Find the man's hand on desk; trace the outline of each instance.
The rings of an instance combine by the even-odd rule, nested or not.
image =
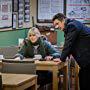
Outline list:
[[[59,59],[61,58],[56,58],[52,60],[55,62],[63,62]]]
[[[63,62],[59,59],[61,58],[54,58],[51,56],[46,56],[45,59],[47,61],[53,60],[55,62]]]

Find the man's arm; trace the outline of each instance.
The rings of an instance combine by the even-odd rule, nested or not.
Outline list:
[[[73,45],[75,44],[75,40],[76,41],[79,34],[79,32],[75,26],[76,25],[69,24],[71,25],[68,25],[67,29],[67,33],[65,37],[64,49],[63,47],[62,53],[60,58],[62,61],[66,61],[65,60],[67,57],[68,56],[71,54],[71,50],[73,49]]]

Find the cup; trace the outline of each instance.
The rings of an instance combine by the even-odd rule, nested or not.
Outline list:
[[[64,42],[60,42],[60,47],[63,47],[64,46]]]
[[[22,46],[24,39],[23,38],[19,38],[18,41],[18,46]]]
[[[3,55],[0,55],[0,59],[4,59]]]

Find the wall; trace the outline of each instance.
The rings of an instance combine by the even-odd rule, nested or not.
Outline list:
[[[0,31],[0,47],[9,46],[17,46],[18,44],[18,39],[21,38],[26,38],[28,30],[29,29],[20,29],[16,30],[4,31]],[[57,45],[60,45],[61,42],[64,42],[64,36],[62,31],[57,30]]]
[[[0,46],[9,46],[18,45],[18,38],[25,38],[26,36],[27,30],[25,29],[21,30],[17,30],[13,31],[15,30],[11,31],[3,31],[5,32],[1,31],[0,34]],[[51,23],[37,23],[37,0],[30,0],[30,22],[31,20],[30,24],[31,28],[33,26],[32,21],[32,15],[34,18],[34,22],[35,24],[44,25],[48,25]],[[59,44],[64,41],[64,39],[63,32],[57,30],[57,45],[61,45]],[[90,27],[90,24],[89,25]]]
[[[64,44],[64,33],[62,31],[58,30],[57,31],[57,44],[58,46],[62,44],[63,42]]]
[[[0,47],[7,46],[14,46],[18,45],[18,39],[21,38],[26,38],[27,32],[29,30],[25,29],[19,29],[21,30],[16,30],[8,31],[4,31],[0,32]]]

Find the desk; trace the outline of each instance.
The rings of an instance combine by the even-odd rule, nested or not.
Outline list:
[[[68,90],[68,70],[67,63],[60,62],[62,63],[51,61],[35,61],[37,71],[38,70],[48,70],[52,71],[53,77],[53,86],[52,84],[53,88],[52,86],[53,90],[58,90],[58,71],[59,69],[63,69],[65,73],[64,82],[64,90]]]
[[[53,90],[58,90],[58,71],[61,69],[63,69],[64,73],[65,73],[64,78],[64,84],[63,88],[65,88],[62,90],[68,90],[68,65],[66,61],[65,63],[61,62],[62,63],[51,61],[35,61],[36,66],[36,70],[47,70],[52,71],[53,77],[53,86],[52,84],[53,88],[52,86]],[[25,59],[26,61],[31,60],[33,59]]]
[[[37,75],[23,74],[10,74],[2,73],[2,80],[3,86],[3,90],[23,90],[27,88],[32,87],[30,90],[37,90]]]

